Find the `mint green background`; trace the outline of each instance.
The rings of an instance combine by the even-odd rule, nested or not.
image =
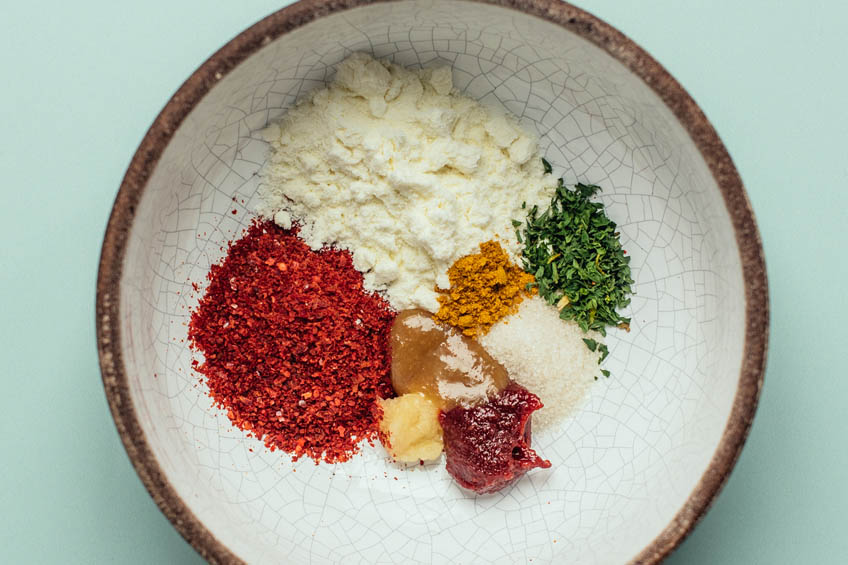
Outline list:
[[[126,166],[145,131],[174,90],[209,55],[239,31],[282,5],[274,1],[222,2],[148,0],[124,6],[108,1],[82,0],[77,2],[7,3],[0,14],[0,113],[0,179],[2,183],[0,266],[3,407],[0,416],[0,563],[195,563],[201,561],[158,510],[135,475],[111,421],[100,380],[94,337],[94,286],[99,249],[110,208]],[[848,398],[845,216],[848,205],[848,62],[848,2],[834,1],[659,1],[582,0],[578,4],[621,29],[665,65],[701,105],[734,157],[754,205],[765,244],[771,288],[772,318],[769,366],[759,411],[740,462],[711,512],[668,562],[675,564],[728,563],[848,563],[848,447],[845,403]]]

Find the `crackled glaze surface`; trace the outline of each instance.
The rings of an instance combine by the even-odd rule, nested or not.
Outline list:
[[[165,479],[197,518],[238,557],[251,562],[388,562],[402,559],[423,562],[540,562],[609,563],[632,559],[663,531],[696,487],[721,439],[735,398],[743,354],[745,297],[739,252],[725,203],[699,151],[666,106],[638,77],[598,47],[552,23],[500,7],[438,1],[367,6],[327,16],[268,43],[221,80],[185,119],[161,157],[136,209],[125,256],[119,296],[121,345],[132,402],[140,425]],[[542,151],[566,181],[601,184],[609,215],[620,224],[624,247],[631,253],[636,293],[631,304],[632,332],[609,335],[611,378],[593,383],[584,406],[558,430],[534,436],[534,447],[554,464],[551,470],[535,471],[507,492],[478,498],[461,491],[439,465],[402,470],[386,462],[382,449],[366,447],[353,461],[336,466],[292,463],[231,427],[224,411],[214,408],[198,375],[191,371],[192,353],[186,345],[186,324],[198,297],[191,283],[203,285],[208,267],[223,256],[223,248],[250,222],[267,148],[257,132],[306,92],[331,80],[334,65],[357,49],[409,66],[451,64],[456,85],[468,95],[509,110],[540,135]]]

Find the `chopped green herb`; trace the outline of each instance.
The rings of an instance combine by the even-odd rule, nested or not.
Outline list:
[[[552,172],[552,168],[551,164],[546,160],[547,159],[541,158],[544,169],[544,173],[547,174],[551,174]]]
[[[629,305],[633,282],[628,257],[622,247],[616,225],[604,212],[603,204],[589,200],[602,189],[595,185],[578,184],[572,189],[567,188],[561,178],[549,208],[540,214],[536,205],[529,211],[522,234],[517,233],[524,244],[522,263],[524,270],[535,275],[539,293],[548,303],[558,306],[561,319],[576,321],[584,332],[594,330],[605,336],[608,325],[629,330],[630,319],[619,314],[618,310]],[[588,349],[601,352],[600,362],[608,356],[607,346],[591,339],[584,339]],[[546,172],[550,172],[550,164],[543,160]]]
[[[608,356],[609,352],[608,348],[606,344],[599,344],[598,350],[601,354],[600,358],[599,359],[599,364],[603,362]]]
[[[573,190],[566,188],[561,179],[549,208],[539,215],[536,206],[529,211],[524,230],[523,268],[527,271],[535,274],[541,295],[551,304],[557,304],[564,297],[568,298],[561,310],[561,318],[576,321],[588,330],[593,330],[605,335],[607,326],[627,326],[630,320],[619,315],[615,310],[628,306],[632,283],[629,260],[621,246],[615,223],[606,216],[601,203],[589,201],[601,189],[594,185],[577,184]],[[554,271],[558,280],[554,281]]]
[[[596,340],[588,338],[583,338],[583,342],[586,344],[590,351],[596,351],[598,347],[598,343]]]

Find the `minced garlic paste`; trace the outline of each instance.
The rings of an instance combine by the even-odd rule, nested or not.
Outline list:
[[[387,448],[395,460],[403,462],[414,462],[431,460],[439,458],[443,449],[442,430],[438,420],[439,408],[421,393],[414,393],[380,401],[383,413],[380,425],[381,431],[388,440]]]

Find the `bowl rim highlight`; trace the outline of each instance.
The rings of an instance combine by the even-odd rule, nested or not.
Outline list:
[[[768,287],[763,249],[753,212],[739,175],[722,141],[700,108],[679,83],[644,50],[618,30],[584,10],[558,0],[470,0],[516,10],[552,22],[600,47],[644,81],[664,102],[691,137],[715,179],[731,219],[740,256],[745,294],[745,342],[737,390],[725,429],[710,462],[691,494],[665,529],[633,559],[634,563],[657,563],[678,547],[713,503],[735,465],[752,424],[764,378],[769,332],[769,310]],[[120,300],[122,268],[135,210],[157,163],[179,125],[219,80],[259,49],[283,35],[327,15],[374,3],[370,0],[302,0],[265,17],[229,41],[192,73],[161,110],[132,158],[113,205],[102,246],[96,288],[96,332],[101,373],[108,403],[120,436],[135,469],[154,501],[188,543],[210,562],[241,562],[240,558],[215,537],[192,512],[170,484],[151,450],[134,409],[121,350]]]

